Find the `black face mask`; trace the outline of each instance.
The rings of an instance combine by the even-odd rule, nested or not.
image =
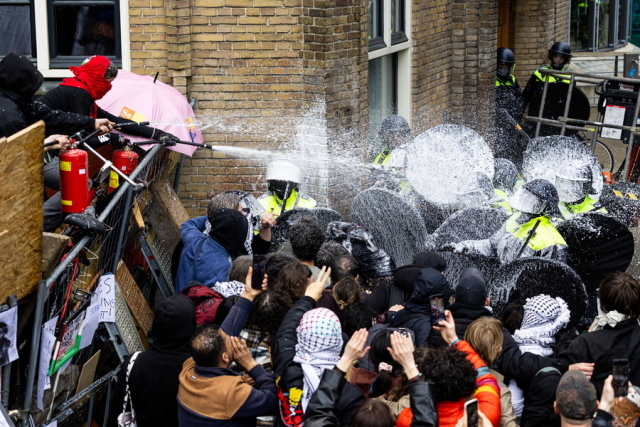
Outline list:
[[[283,181],[270,180],[268,183],[268,190],[272,193],[279,199],[285,201],[291,194],[294,190],[298,191],[298,186],[296,183],[289,181]]]
[[[508,78],[510,74],[510,67],[497,67],[497,77],[503,80]]]

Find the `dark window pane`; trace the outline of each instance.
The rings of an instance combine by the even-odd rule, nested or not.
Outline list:
[[[369,39],[374,39],[382,36],[382,0],[369,0]]]
[[[0,5],[0,57],[12,52],[29,56],[34,56],[32,50],[30,7],[28,4],[24,5],[5,5]]]
[[[590,2],[587,0],[572,0],[571,5],[571,31],[570,29],[571,38],[570,42],[572,50],[576,51],[589,49],[589,10]]]
[[[405,0],[391,0],[391,13],[392,33],[403,32],[405,31]]]
[[[54,5],[55,37],[52,52],[52,57],[59,56],[88,56],[95,55],[116,56],[115,29],[115,7],[111,5],[88,6]]]
[[[597,2],[599,9],[599,15],[598,38],[597,43],[599,48],[605,48],[610,46],[609,35],[610,15],[609,17],[610,8],[610,4],[609,0],[605,0]]]

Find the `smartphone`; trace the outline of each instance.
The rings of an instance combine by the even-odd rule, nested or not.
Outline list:
[[[264,278],[265,270],[265,261],[266,257],[263,255],[253,255],[253,259],[252,266],[253,270],[252,274],[251,287],[254,289],[262,289],[262,283]]]
[[[431,325],[438,325],[439,321],[445,320],[444,307],[444,301],[441,295],[433,295],[430,299],[430,311]]]
[[[619,397],[626,396],[628,391],[629,369],[629,359],[614,359],[612,369],[612,385],[614,392],[615,397]]]
[[[464,404],[466,415],[467,413],[467,427],[478,427],[478,402],[475,398],[468,401]]]

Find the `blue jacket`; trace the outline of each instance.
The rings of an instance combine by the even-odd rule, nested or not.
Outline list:
[[[207,216],[201,216],[184,222],[181,227],[181,234],[184,245],[176,277],[175,292],[178,293],[188,286],[190,282],[195,280],[211,288],[217,282],[224,282],[228,280],[228,275],[232,261],[230,255],[223,247],[210,237],[205,234],[200,230],[204,230]]]

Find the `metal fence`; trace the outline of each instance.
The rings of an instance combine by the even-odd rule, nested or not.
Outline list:
[[[69,393],[56,405],[55,389],[53,390],[49,406],[42,412],[32,411],[34,398],[43,323],[62,313],[64,305],[74,302],[69,295],[70,290],[89,290],[98,276],[110,272],[115,274],[122,258],[131,258],[129,251],[141,249],[135,243],[149,234],[149,229],[139,229],[132,224],[131,216],[135,204],[141,213],[152,200],[149,185],[156,181],[170,178],[174,173],[180,157],[178,153],[167,150],[160,145],[156,145],[141,156],[140,163],[130,177],[137,185],[124,182],[112,193],[105,197],[104,206],[96,206],[99,220],[106,225],[106,233],[101,236],[87,234],[71,226],[65,229],[64,233],[70,235],[72,244],[52,273],[39,283],[32,318],[26,375],[22,384],[24,398],[22,408],[17,414],[22,426],[27,426],[32,416],[36,424],[46,424],[54,420],[61,423],[67,420],[69,425],[90,424],[97,406],[103,409],[105,424],[109,412],[111,388],[112,383],[123,359],[130,352],[144,349],[134,321],[121,293],[116,290],[116,323],[102,323],[90,346],[78,352],[71,360],[73,364],[81,366],[102,349],[105,355],[97,371],[101,378],[76,393]],[[161,296],[173,291],[170,279],[165,277],[166,271],[152,271],[150,287],[158,286],[158,281],[162,279]],[[7,405],[9,399],[3,394],[3,405]],[[83,421],[78,419],[79,413],[86,414]],[[96,397],[101,403],[96,406]],[[156,294],[148,291],[147,296]],[[148,301],[153,307],[154,300]],[[155,278],[156,273],[162,277]]]

